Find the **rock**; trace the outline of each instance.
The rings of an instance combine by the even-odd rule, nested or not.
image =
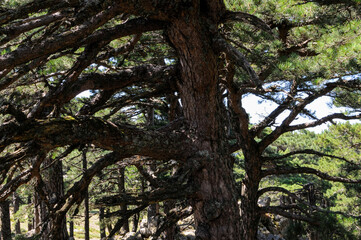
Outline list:
[[[195,240],[195,230],[193,229],[189,229],[185,230],[181,232],[176,235],[176,240]]]
[[[261,198],[258,202],[258,205],[261,207],[266,207],[270,206],[271,200],[271,198],[270,197],[266,197],[262,199]]]
[[[131,240],[141,240],[143,239],[140,233],[141,232],[130,232],[126,233],[122,239]]]

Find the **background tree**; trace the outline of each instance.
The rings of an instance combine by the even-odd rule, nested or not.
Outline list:
[[[298,166],[287,160],[295,155],[306,154],[339,158],[310,148],[283,154],[269,155],[271,145],[284,134],[320,125],[335,119],[360,119],[360,109],[354,106],[354,112],[333,114],[319,118],[307,106],[322,96],[336,97],[336,93],[358,93],[361,85],[359,79],[345,77],[359,73],[360,26],[358,1],[347,0],[339,1],[316,0],[312,1],[233,1],[211,0],[187,1],[80,1],[76,0],[22,1],[3,2],[0,14],[1,52],[0,58],[1,124],[0,130],[1,170],[0,201],[4,201],[20,186],[36,179],[38,193],[48,205],[48,219],[52,229],[40,232],[48,239],[62,239],[63,223],[67,213],[84,200],[86,190],[97,174],[116,163],[124,167],[139,166],[141,161],[154,162],[162,174],[152,176],[145,172],[138,172],[158,187],[141,193],[128,193],[100,198],[96,203],[110,206],[123,205],[136,206],[122,212],[110,235],[115,234],[130,216],[138,213],[152,203],[171,199],[184,200],[192,207],[198,239],[256,239],[258,223],[263,213],[274,213],[318,225],[314,216],[290,214],[287,210],[299,206],[277,206],[259,207],[257,203],[260,196],[271,191],[288,192],[280,188],[268,187],[260,189],[261,180],[269,177],[290,174],[311,174],[325,180],[348,183],[360,183],[358,179],[334,176],[309,166]],[[63,151],[56,158],[60,161],[84,144],[91,144],[98,155],[78,179],[69,185],[64,195],[53,199],[47,194],[42,194],[41,179],[54,150]],[[277,105],[271,113],[251,125],[250,118],[243,104],[246,95],[255,95]],[[233,173],[234,159],[233,153],[240,149],[244,158],[244,177],[241,182],[242,190],[238,193]],[[144,109],[154,109],[154,123],[151,127],[142,116]],[[311,117],[311,123],[294,123],[300,115]],[[91,89],[91,94],[79,102],[77,95]],[[166,165],[174,161],[177,170],[173,175]],[[237,200],[241,198],[241,216]]]

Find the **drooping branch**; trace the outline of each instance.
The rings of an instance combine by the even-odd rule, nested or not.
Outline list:
[[[264,194],[268,192],[281,192],[286,194],[294,198],[295,199],[300,200],[302,199],[299,199],[296,195],[284,188],[280,187],[273,186],[271,187],[266,187],[259,190],[258,191],[257,196],[260,197]]]
[[[58,11],[47,15],[44,15],[39,17],[35,17],[21,24],[15,24],[1,28],[0,29],[0,34],[4,34],[7,36],[0,40],[0,46],[13,39],[23,33],[42,26],[47,25],[56,21],[58,21],[65,17],[66,15],[65,13]]]
[[[119,13],[119,5],[116,5],[108,10],[100,13],[91,18],[90,20],[80,25],[74,30],[61,33],[52,37],[49,37],[42,41],[31,46],[24,45],[19,47],[15,50],[5,55],[0,56],[0,71],[4,69],[11,69],[15,66],[25,63],[31,60],[63,50],[67,48],[72,48],[86,44],[90,44],[96,42],[108,42],[114,39],[147,31],[159,30],[163,27],[163,23],[156,21],[146,20],[142,18],[134,19],[128,21],[123,24],[107,29],[101,29],[92,33],[93,31],[101,26],[113,17]],[[90,35],[85,39],[83,37],[87,35]]]
[[[231,45],[224,39],[222,37],[216,36],[213,40],[213,47],[216,51],[220,52],[224,52],[227,54],[227,58],[228,58],[232,61],[238,66],[245,70],[250,77],[250,80],[254,87],[260,87],[262,83],[261,82],[257,74],[251,66],[245,56],[234,47]]]
[[[175,66],[166,66],[144,65],[122,70],[114,74],[93,73],[81,75],[76,81],[68,82],[54,92],[49,92],[47,97],[40,101],[27,117],[33,117],[40,113],[44,107],[54,105],[62,106],[63,104],[68,102],[80,93],[87,90],[96,90],[115,91],[131,85],[135,83],[145,83],[150,84],[167,80],[175,76],[176,68]]]
[[[79,26],[76,30],[71,31],[67,31],[56,36],[50,37],[42,41],[31,46],[25,45],[20,46],[15,50],[7,54],[0,56],[0,70],[7,69],[11,69],[18,65],[25,63],[36,58],[56,52],[75,45],[82,40],[84,35],[88,35],[111,19],[119,13],[117,8],[113,7],[106,11],[101,12],[93,17],[88,21]]]
[[[145,204],[146,205],[142,205],[136,208],[131,210],[121,211],[121,218],[117,221],[112,230],[109,234],[106,239],[112,239],[112,238],[121,228],[124,224],[131,216],[140,212],[145,209],[145,208],[149,206]]]
[[[156,202],[160,202],[172,199],[176,199],[175,200],[184,198],[184,197],[192,195],[195,191],[195,186],[190,186],[187,184],[180,185],[171,184],[146,192],[137,194],[133,194],[127,193],[110,196],[104,197],[96,200],[96,205],[111,206],[119,206],[124,204],[129,205],[139,205],[148,204]]]
[[[296,118],[306,107],[307,105],[311,103],[315,100],[321,97],[326,95],[338,87],[345,88],[359,89],[361,86],[359,80],[355,80],[345,81],[342,79],[337,80],[339,81],[334,82],[326,83],[320,90],[311,92],[306,98],[299,100],[295,100],[295,102],[299,101],[291,110],[287,117],[283,120],[281,124],[277,127],[259,143],[259,147],[260,151],[262,151],[284,133],[291,130],[290,125]]]
[[[0,84],[0,90],[2,90],[6,88],[16,81],[20,78],[22,77],[30,71],[44,64],[45,60],[47,56],[43,56],[34,60],[27,64],[22,64],[24,65],[19,66],[18,71],[10,76],[5,78],[3,78],[1,77],[5,76],[8,72],[5,71],[3,75],[0,71],[0,80],[1,78]]]
[[[175,225],[178,221],[183,219],[189,216],[193,213],[192,208],[189,206],[180,210],[176,208],[175,209],[171,209],[167,215],[165,220],[158,229],[154,235],[154,237],[159,237],[161,233],[165,231],[168,228]]]
[[[275,175],[296,174],[310,174],[315,175],[322,179],[331,181],[335,182],[352,183],[361,183],[361,180],[354,180],[346,178],[340,177],[331,176],[326,173],[320,171],[316,169],[308,167],[294,167],[296,168],[290,167],[276,167],[272,169],[263,170],[262,173],[262,177],[265,177],[271,175]]]
[[[337,159],[345,161],[349,163],[352,163],[345,158],[323,153],[312,149],[302,149],[304,150],[293,151],[289,153],[282,155],[277,156],[263,157],[263,161],[267,161],[278,160],[290,157],[295,155],[302,154],[306,154],[315,155],[321,157],[328,157]]]
[[[358,6],[358,2],[357,1],[349,0],[303,0],[303,3],[316,3],[322,5],[339,5],[354,6]]]
[[[318,126],[327,122],[333,122],[331,121],[336,119],[349,120],[361,119],[361,114],[350,115],[346,115],[342,113],[336,113],[324,117],[312,122],[294,125],[292,125],[286,128],[285,131],[289,132],[290,131],[299,130],[314,127]]]
[[[54,223],[49,236],[57,236],[61,230],[61,224],[60,224],[63,220],[65,215],[74,204],[80,204],[84,200],[85,194],[84,194],[94,176],[100,171],[106,167],[116,163],[117,162],[122,160],[123,158],[131,156],[131,154],[122,152],[113,152],[104,156],[98,160],[89,168],[84,172],[82,178],[78,181],[72,185],[72,186],[67,192],[62,199],[60,199],[54,206],[54,210],[50,213],[50,217]]]
[[[23,122],[27,119],[25,114],[20,110],[15,107],[15,106],[10,103],[5,103],[7,102],[0,104],[0,114],[9,114],[15,117],[15,118],[19,123]]]
[[[268,24],[261,19],[251,14],[243,12],[237,12],[227,11],[223,17],[222,15],[222,20],[223,22],[236,21],[240,21],[245,22],[254,26],[272,35],[272,30],[268,25]]]
[[[287,210],[294,209],[300,209],[296,206],[283,206],[285,207],[277,206],[269,206],[267,207],[260,207],[259,209],[260,213],[264,213],[263,214],[267,213],[271,213],[283,216],[290,219],[298,220],[303,221],[309,223],[313,225],[319,225],[319,223],[314,219],[310,217],[289,212],[285,211]]]
[[[44,153],[39,153],[39,155],[33,159],[32,165],[30,168],[25,170],[20,173],[14,178],[8,181],[5,185],[1,186],[0,191],[0,201],[4,200],[13,193],[16,189],[22,185],[27,183],[33,178],[39,175],[40,170],[40,166],[43,161],[45,157]]]
[[[19,7],[16,9],[7,9],[3,12],[1,13],[0,18],[0,25],[3,25],[12,21],[16,19],[23,19],[30,15],[31,13],[35,13],[52,7],[52,8],[57,9],[62,9],[68,7],[74,7],[79,4],[79,1],[75,0],[70,0],[66,1],[60,0],[46,0],[42,1],[32,1]]]
[[[273,186],[274,187],[268,187],[261,189],[258,191],[258,195],[259,197],[264,194],[268,192],[280,192],[284,193],[303,204],[308,206],[311,210],[315,210],[315,211],[324,213],[341,215],[346,217],[351,218],[360,219],[361,217],[360,215],[354,215],[350,214],[340,211],[332,211],[325,209],[319,207],[315,205],[310,205],[308,202],[304,201],[295,194],[291,192],[286,189],[281,187],[277,187]]]

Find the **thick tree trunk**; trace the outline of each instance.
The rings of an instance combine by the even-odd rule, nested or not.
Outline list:
[[[11,240],[11,229],[10,216],[9,201],[5,200],[7,201],[4,201],[0,202],[0,211],[1,217],[0,215],[1,227],[1,239],[4,240]]]
[[[183,17],[173,21],[168,30],[169,39],[177,50],[182,68],[182,81],[178,83],[182,103],[184,110],[184,115],[194,133],[194,144],[199,149],[197,158],[188,161],[196,161],[200,162],[198,171],[193,174],[194,185],[198,187],[198,191],[192,199],[196,229],[196,238],[203,240],[209,239],[216,240],[234,240],[243,239],[240,233],[240,218],[232,169],[233,159],[228,155],[225,143],[225,133],[221,126],[222,116],[217,65],[217,56],[212,49],[212,32],[208,22],[200,22],[197,13],[188,12]]]

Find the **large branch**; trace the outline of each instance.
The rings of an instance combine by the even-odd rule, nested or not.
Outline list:
[[[14,143],[33,141],[37,142],[45,148],[50,149],[57,147],[74,144],[91,143],[101,148],[116,151],[127,152],[133,155],[138,155],[149,156],[158,159],[184,159],[192,154],[193,146],[189,143],[185,134],[173,132],[147,131],[139,129],[129,125],[116,125],[110,122],[104,121],[98,118],[88,117],[80,117],[76,119],[71,117],[65,118],[52,118],[45,120],[29,120],[19,125],[15,123],[10,123],[0,128],[0,135],[2,138],[0,141],[0,148],[8,145]]]

